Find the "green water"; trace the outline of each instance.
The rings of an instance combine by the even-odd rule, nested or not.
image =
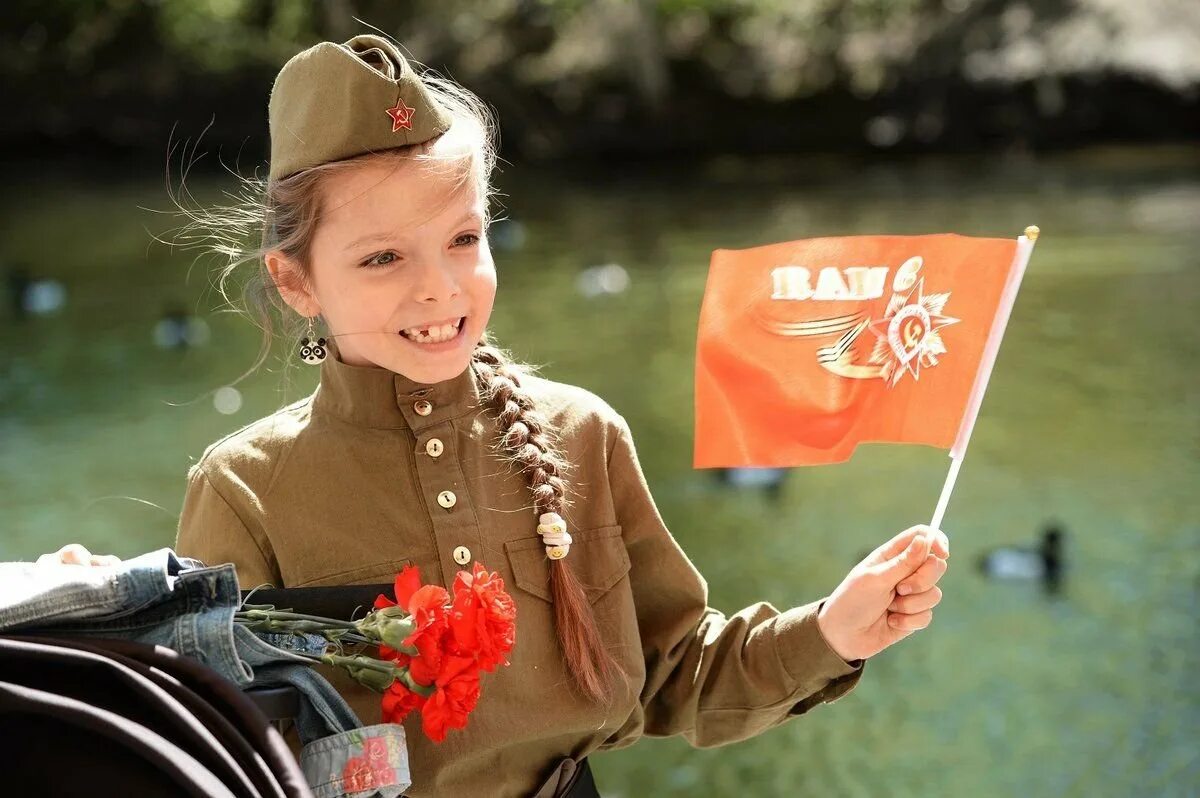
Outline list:
[[[502,342],[558,379],[596,390],[629,419],[664,518],[709,582],[713,606],[732,612],[761,598],[784,608],[826,595],[863,553],[906,526],[928,521],[950,461],[942,450],[866,445],[846,464],[790,472],[778,505],[754,492],[717,488],[710,474],[690,470],[692,367],[695,326],[710,251],[824,234],[940,232],[1012,237],[1033,222],[1042,229],[946,519],[953,555],[933,625],[869,661],[863,681],[852,694],[752,741],[702,752],[679,740],[651,740],[593,760],[604,796],[729,795],[941,796],[1188,795],[1200,794],[1200,642],[1196,621],[1200,575],[1200,322],[1200,152],[1103,151],[1041,160],[970,159],[879,165],[824,160],[718,161],[699,168],[613,170],[604,175],[510,169],[499,177],[509,215],[525,227],[524,247],[496,252],[501,286],[493,324]],[[125,556],[172,543],[187,468],[209,442],[311,390],[316,370],[264,370],[238,385],[245,402],[232,416],[215,411],[211,392],[237,378],[253,361],[259,334],[243,317],[216,313],[204,265],[151,240],[169,221],[140,209],[169,207],[161,181],[104,182],[58,178],[11,182],[4,193],[0,267],[21,264],[66,286],[67,302],[59,313],[22,321],[0,314],[0,557],[26,559],[72,540]],[[1053,598],[1029,584],[987,580],[974,569],[975,556],[996,545],[1030,542],[1051,519],[1064,526],[1068,567],[1064,590]],[[182,352],[156,349],[151,334],[163,304],[174,297],[201,311],[212,330],[208,345]],[[621,295],[587,299],[575,289],[579,269],[611,261],[627,268],[631,287]],[[229,181],[195,178],[191,189],[210,202]]]

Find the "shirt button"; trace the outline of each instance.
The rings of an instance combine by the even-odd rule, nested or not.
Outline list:
[[[417,414],[421,416],[428,416],[433,411],[433,404],[427,400],[420,400],[414,403],[414,409]]]
[[[471,556],[469,549],[463,546],[459,546],[454,549],[453,556],[456,563],[460,565],[464,565],[470,562]]]
[[[455,506],[457,500],[455,494],[450,491],[443,491],[437,496],[438,503],[444,508],[449,509]]]
[[[444,449],[443,443],[438,438],[431,438],[427,443],[425,449],[428,455],[434,458],[438,457],[443,453]]]

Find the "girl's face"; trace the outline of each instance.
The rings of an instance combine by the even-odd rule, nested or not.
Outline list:
[[[336,340],[341,359],[348,364],[383,367],[421,383],[434,383],[454,378],[467,368],[474,348],[486,329],[494,302],[497,280],[483,224],[484,205],[474,179],[455,191],[452,176],[436,173],[446,165],[405,161],[398,167],[393,163],[374,163],[328,176],[323,183],[321,213],[311,245],[311,269],[304,290],[290,292],[283,288],[285,300],[306,317],[320,312]],[[288,264],[280,257],[267,256],[267,265],[273,276]]]

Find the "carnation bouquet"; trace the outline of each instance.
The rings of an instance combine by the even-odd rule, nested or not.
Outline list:
[[[308,655],[311,659],[345,669],[360,683],[382,694],[382,711],[384,723],[399,723],[413,710],[420,712],[423,732],[433,741],[442,742],[449,730],[465,728],[468,716],[479,700],[481,674],[508,664],[507,656],[515,642],[516,607],[501,578],[476,561],[471,572],[458,571],[450,591],[436,584],[421,584],[418,568],[406,565],[394,579],[395,600],[380,595],[366,616],[358,620],[339,620],[279,610],[270,605],[243,604],[234,620],[259,633],[320,635],[330,644],[323,654]]]

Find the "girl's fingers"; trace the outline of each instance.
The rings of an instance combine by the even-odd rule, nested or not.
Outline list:
[[[882,590],[890,593],[901,581],[912,577],[927,560],[930,555],[930,538],[922,534],[912,536],[908,547],[891,559],[874,565],[867,565],[863,573],[874,583],[876,590]]]
[[[931,554],[927,558],[924,564],[911,575],[899,583],[896,589],[898,594],[902,596],[925,592],[934,586],[947,569],[947,561]]]
[[[863,562],[868,566],[877,567],[893,560],[908,549],[914,538],[920,535],[929,540],[931,553],[946,560],[950,554],[948,537],[941,529],[934,529],[926,525],[916,525],[904,530],[885,543],[876,548]]]
[[[887,619],[889,627],[901,631],[914,631],[926,628],[932,622],[932,609],[913,614],[895,613],[889,613]]]
[[[950,555],[949,548],[949,543],[948,536],[940,530],[934,530],[934,535],[931,549],[932,553],[944,559],[948,559]]]
[[[867,562],[872,565],[878,565],[893,559],[905,551],[916,536],[925,532],[930,527],[919,525],[908,528],[897,534],[890,540],[880,546],[868,556]]]
[[[939,603],[942,597],[942,591],[935,586],[929,590],[906,596],[896,597],[888,608],[890,612],[909,614],[913,614],[932,609]]]
[[[91,553],[81,544],[74,543],[63,546],[57,553],[60,562],[70,564],[88,565],[91,561]]]
[[[40,555],[36,562],[37,565],[49,565],[66,564],[96,566],[111,566],[121,564],[121,559],[114,555],[107,555],[93,554],[81,544],[73,543],[64,546],[56,552]]]

